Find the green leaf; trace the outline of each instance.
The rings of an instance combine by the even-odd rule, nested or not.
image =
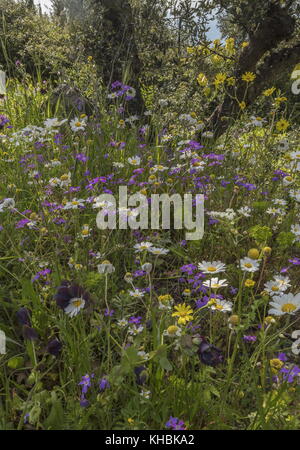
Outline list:
[[[57,396],[54,390],[51,393],[51,402],[52,404],[50,412],[47,418],[44,423],[45,428],[49,430],[53,429],[54,430],[58,430],[63,429],[64,417],[64,412],[63,407],[61,401]]]
[[[7,363],[7,366],[12,369],[16,369],[22,367],[24,364],[24,358],[21,356],[17,356],[10,358]]]

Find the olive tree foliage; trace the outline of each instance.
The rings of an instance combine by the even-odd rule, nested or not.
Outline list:
[[[40,77],[56,76],[62,66],[70,66],[77,57],[77,53],[72,48],[70,35],[67,30],[52,22],[49,17],[40,13],[39,9],[34,7],[33,2],[21,0],[0,0],[0,65],[8,74],[15,75],[17,67],[22,69],[31,74],[36,75],[38,70]]]
[[[138,88],[138,97],[141,102],[139,85],[144,82],[159,86],[163,84],[169,88],[177,89],[184,77],[181,62],[187,46],[200,46],[218,54],[217,48],[213,50],[207,37],[210,20],[214,17],[219,19],[220,29],[224,37],[234,37],[237,43],[246,41],[250,44],[229,56],[219,55],[224,58],[226,69],[237,82],[229,88],[217,106],[213,102],[207,106],[208,123],[217,136],[222,135],[239,114],[239,104],[243,101],[247,107],[252,105],[264,88],[274,84],[283,73],[291,72],[293,68],[299,61],[300,56],[299,41],[299,24],[300,0],[294,0],[215,0],[60,0],[65,2],[68,18],[82,23],[82,33],[87,51],[96,57],[107,85],[116,79],[122,79],[126,75],[127,81]],[[207,55],[201,55],[195,62],[195,70],[207,69]],[[241,77],[246,72],[253,72],[256,76],[255,81],[247,88]]]
[[[220,16],[221,30],[233,33],[242,40],[247,40],[249,45],[245,47],[233,58],[232,71],[232,76],[237,80],[236,84],[229,89],[222,102],[218,105],[209,119],[209,125],[215,132],[216,136],[222,135],[239,114],[239,102],[245,102],[246,107],[251,106],[264,89],[273,85],[285,74],[288,79],[294,67],[300,60],[300,35],[299,31],[300,21],[300,0],[268,0],[264,2],[257,0],[216,0],[215,5]],[[251,86],[246,86],[241,77],[246,72],[253,72],[257,76]]]

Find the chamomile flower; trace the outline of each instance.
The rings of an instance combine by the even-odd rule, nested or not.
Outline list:
[[[128,325],[128,321],[124,318],[123,318],[119,320],[118,320],[117,324],[119,327],[124,328]]]
[[[144,329],[145,328],[141,325],[137,325],[139,326],[133,326],[129,327],[128,332],[131,336],[135,336],[141,333]]]
[[[283,294],[284,292],[290,285],[287,285],[285,286],[281,284],[277,281],[275,280],[265,282],[264,289],[270,296],[278,295],[278,296]]]
[[[240,267],[242,271],[249,272],[256,272],[258,269],[259,271],[259,262],[248,257],[247,257],[240,260]]]
[[[65,313],[71,317],[76,316],[86,305],[89,301],[89,294],[81,287],[75,283],[71,283],[67,281],[63,281],[61,285],[58,289],[56,294],[54,298],[56,300],[57,306],[64,310]]]
[[[290,280],[290,278],[286,276],[276,275],[275,274],[274,279],[275,281],[282,290],[286,290],[287,288],[291,287]]]
[[[0,204],[0,212],[2,212],[6,209],[8,209],[9,210],[14,208],[15,206],[15,200],[12,198],[5,198]]]
[[[129,291],[129,295],[134,298],[140,298],[144,297],[145,294],[141,291],[138,289],[134,289],[136,290]]]
[[[143,398],[148,400],[149,399],[151,395],[151,391],[147,390],[142,390],[140,393],[140,394]]]
[[[73,198],[73,200],[69,202],[66,203],[64,207],[65,210],[74,209],[84,208],[85,199],[81,199]]]
[[[47,129],[48,128],[58,127],[62,125],[63,123],[67,122],[67,119],[64,119],[60,121],[56,118],[49,118],[44,121],[44,124]]]
[[[132,165],[137,166],[139,166],[141,162],[141,158],[139,156],[136,156],[128,158],[128,162]]]
[[[225,313],[226,312],[231,312],[232,310],[233,305],[232,302],[215,297],[212,297],[207,304],[207,307],[214,311],[220,311]]]
[[[219,261],[215,261],[211,262],[202,261],[202,262],[198,264],[198,269],[204,273],[209,274],[214,274],[218,273],[223,272],[226,270],[226,265],[223,263]]]
[[[89,225],[85,224],[82,229],[80,233],[80,236],[85,239],[86,238],[90,236],[91,234],[91,227],[90,229]]]
[[[73,317],[77,315],[80,311],[80,310],[84,308],[85,304],[85,300],[82,298],[80,297],[76,298],[76,297],[72,299],[71,298],[70,302],[66,308],[64,309],[65,313],[71,317]]]
[[[99,273],[104,274],[110,274],[114,272],[115,270],[115,268],[107,259],[97,266],[97,268]]]
[[[87,125],[86,120],[86,118],[80,119],[76,117],[74,119],[70,121],[70,126],[73,132],[82,131],[84,131]]]
[[[169,253],[169,250],[163,248],[155,247],[151,247],[150,249],[149,247],[149,252],[157,256],[165,255]]]
[[[268,314],[272,315],[279,316],[286,314],[295,314],[300,308],[300,293],[294,295],[291,293],[287,294],[284,294],[280,296],[275,296],[273,297],[271,302],[270,303],[271,308],[269,310]]]
[[[146,251],[151,249],[153,245],[151,242],[142,242],[137,244],[136,245],[135,243],[134,248],[136,252],[141,252]]]
[[[300,224],[296,224],[291,226],[291,231],[295,236],[295,241],[298,242],[300,241]]]
[[[219,289],[219,288],[228,286],[227,280],[225,279],[221,280],[218,278],[213,278],[209,280],[203,282],[203,285],[209,288],[214,289]]]

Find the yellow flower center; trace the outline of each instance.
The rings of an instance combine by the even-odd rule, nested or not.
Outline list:
[[[179,328],[175,325],[171,325],[173,326],[169,326],[167,329],[168,334],[172,334],[171,335],[175,334],[178,330]]]
[[[279,291],[279,287],[277,286],[272,286],[271,290],[275,292]]]
[[[254,266],[250,263],[245,263],[244,267],[245,266],[247,268],[251,268]]]
[[[75,123],[76,128],[77,127],[80,127],[81,125],[81,121],[80,123],[79,121]]]
[[[217,268],[214,266],[209,266],[207,269],[207,271],[212,272],[216,272]]]
[[[83,302],[82,299],[75,299],[77,300],[73,300],[72,304],[74,305],[72,306],[79,307],[81,306]]]
[[[295,305],[290,303],[285,303],[287,304],[282,305],[281,309],[283,313],[284,312],[289,313],[294,311],[296,310],[296,306]]]

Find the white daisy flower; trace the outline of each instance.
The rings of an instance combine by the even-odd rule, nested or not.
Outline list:
[[[284,286],[277,281],[276,280],[272,280],[265,283],[264,288],[265,291],[269,293],[268,294],[272,296],[277,295],[282,295],[289,285]]]
[[[99,197],[95,197],[93,201],[93,205],[92,207],[93,209],[100,208],[106,208],[108,209],[114,206],[113,203],[110,202],[106,200],[102,200],[100,195]]]
[[[90,236],[91,234],[91,227],[90,229],[89,225],[85,224],[82,229],[80,235],[82,238],[86,238]]]
[[[128,324],[127,320],[123,318],[119,320],[118,319],[117,325],[122,328],[125,328]]]
[[[13,209],[15,206],[15,200],[12,198],[5,198],[0,205],[0,212],[3,212],[5,208],[6,209]]]
[[[203,285],[213,289],[219,289],[219,288],[228,286],[227,280],[225,279],[221,280],[218,278],[213,278],[211,279],[204,282],[203,281]]]
[[[279,286],[285,290],[290,287],[291,287],[290,280],[290,278],[286,276],[276,275],[275,274],[274,279]]]
[[[254,272],[258,270],[259,270],[259,262],[248,257],[247,257],[240,260],[240,267],[242,271],[249,272]]]
[[[291,231],[295,236],[295,241],[300,241],[300,224],[296,224],[291,226]]]
[[[208,307],[212,310],[224,312],[224,313],[232,311],[233,303],[229,301],[218,299],[213,299],[215,300],[210,303],[212,304],[208,304]]]
[[[142,390],[140,394],[143,398],[148,399],[149,399],[151,394],[151,391],[147,390],[148,391],[144,390],[143,391]]]
[[[293,189],[295,190],[290,190],[289,193],[290,197],[294,199],[295,200],[300,203],[300,190],[297,190]]]
[[[211,262],[202,261],[202,262],[198,264],[198,269],[204,273],[208,273],[211,274],[223,272],[226,270],[226,265],[223,263],[219,261],[215,261]]]
[[[71,201],[66,203],[64,207],[65,210],[74,209],[76,209],[84,207],[85,200],[83,199],[79,199],[75,198]]]
[[[63,123],[67,122],[67,119],[64,119],[60,121],[56,118],[49,118],[44,121],[44,124],[47,129],[48,128],[58,127],[62,125]]]
[[[286,314],[293,314],[299,310],[300,308],[300,293],[294,295],[291,293],[287,294],[283,294],[282,296],[275,296],[273,297],[271,302],[270,303],[271,308],[269,310],[268,314],[271,315],[280,316]]]
[[[154,245],[150,242],[142,242],[140,243],[136,244],[135,243],[134,248],[136,252],[141,252],[147,250],[148,250]]]
[[[140,298],[144,297],[145,294],[138,289],[134,289],[136,290],[129,291],[129,295],[134,298]]]
[[[65,313],[71,317],[73,317],[77,315],[80,311],[80,310],[84,308],[85,304],[85,300],[82,298],[74,298],[72,299],[71,299],[67,307],[65,308],[64,309]]]
[[[76,116],[74,119],[70,121],[70,126],[72,130],[73,131],[75,132],[80,131],[84,131],[87,125],[86,120],[87,119],[78,119]]]
[[[289,155],[292,160],[300,161],[300,149],[299,151],[291,152]]]
[[[164,255],[165,255],[169,253],[169,250],[162,248],[155,247],[151,247],[150,249],[149,247],[149,252],[157,256]]]
[[[259,117],[257,117],[251,116],[251,124],[258,127],[262,127],[266,121],[266,119]]]
[[[106,260],[101,263],[102,264],[97,265],[98,272],[101,274],[110,274],[114,272],[115,271],[115,267],[108,261]]]
[[[128,333],[133,336],[135,336],[141,333],[144,329],[145,328],[141,325],[137,326],[133,326],[128,329]]]
[[[131,165],[138,166],[140,165],[141,159],[140,157],[136,155],[136,156],[128,158],[128,161]]]

